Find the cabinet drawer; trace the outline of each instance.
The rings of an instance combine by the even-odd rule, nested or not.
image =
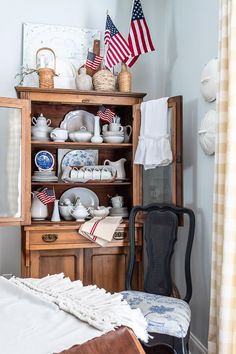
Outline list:
[[[34,231],[30,232],[29,240],[31,245],[60,244],[64,244],[79,243],[86,242],[86,239],[77,232],[77,230],[67,230],[61,231],[55,230],[47,231],[49,230],[41,231]]]
[[[60,231],[57,229],[52,230],[31,230],[29,233],[29,245],[30,249],[40,249],[55,248],[53,249],[60,248],[67,248],[66,246],[74,248],[87,247],[96,247],[97,245],[83,236],[79,234],[76,229],[70,230],[64,230]],[[118,228],[115,232],[112,241],[108,244],[110,245],[114,243],[124,242],[128,241],[128,229]]]

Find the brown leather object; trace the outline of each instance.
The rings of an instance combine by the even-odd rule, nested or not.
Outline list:
[[[115,331],[111,331],[106,334],[88,341],[80,345],[76,345],[70,348],[57,354],[119,354],[146,354],[142,347],[137,338],[131,330],[126,327],[121,327]]]

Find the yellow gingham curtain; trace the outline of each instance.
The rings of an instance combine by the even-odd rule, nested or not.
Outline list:
[[[219,82],[218,105],[219,122],[218,127],[218,140],[216,148],[215,181],[215,186],[213,216],[213,242],[212,265],[210,318],[208,345],[208,353],[227,354],[236,354],[236,0],[220,0],[220,7],[219,55],[219,68],[220,78]]]

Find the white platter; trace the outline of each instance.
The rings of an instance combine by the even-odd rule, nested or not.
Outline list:
[[[86,207],[93,207],[96,209],[99,205],[99,200],[97,196],[94,192],[89,189],[81,187],[74,187],[76,188],[71,188],[64,192],[61,196],[59,202],[59,204],[63,204],[63,201],[67,198],[69,198],[70,199],[73,204],[79,196],[82,205]]]
[[[79,131],[81,127],[85,126],[87,130],[91,132],[94,132],[94,115],[86,111],[82,110],[78,110],[76,111],[72,111],[67,114],[66,115],[63,121],[61,122],[60,127],[61,128],[68,130],[70,132],[75,131]]]

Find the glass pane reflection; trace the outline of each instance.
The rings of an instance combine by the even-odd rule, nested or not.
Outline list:
[[[20,165],[21,151],[21,109],[15,108],[0,107],[0,147],[1,151],[0,158],[0,173],[1,177],[0,190],[0,217],[20,217],[21,213],[21,169]]]
[[[144,205],[150,203],[158,202],[159,203],[171,203],[172,197],[171,177],[172,171],[172,165],[162,167],[158,167],[152,170],[148,170],[143,172],[143,197]]]

